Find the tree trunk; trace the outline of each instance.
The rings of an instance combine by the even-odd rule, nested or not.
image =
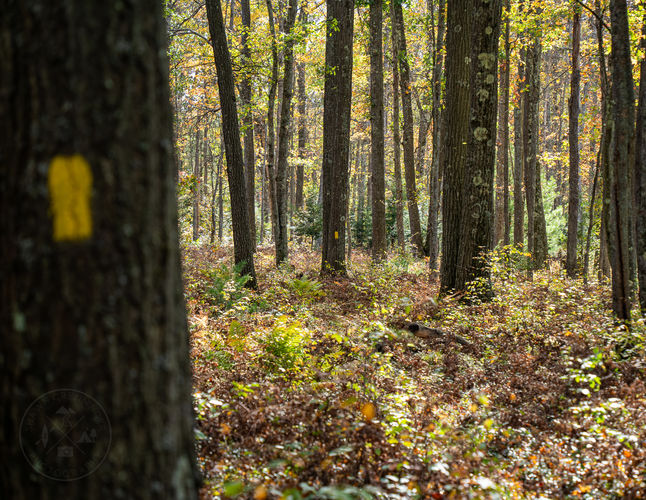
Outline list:
[[[333,273],[345,273],[345,221],[347,204],[350,119],[352,88],[353,39],[354,17],[354,0],[327,0],[326,54],[324,67],[335,68],[334,72],[326,72],[324,88],[323,161],[321,177],[323,200],[322,264],[321,270],[322,274]]]
[[[397,39],[396,41],[397,33],[393,15],[391,18],[392,27],[391,32],[393,63],[392,71],[393,75],[393,163],[395,182],[396,225],[398,245],[403,252],[406,248],[405,241],[403,210],[403,189],[401,177],[400,122],[399,104],[400,100],[399,95],[399,77]]]
[[[298,66],[298,109],[299,119],[298,142],[298,149],[299,161],[297,165],[296,178],[295,209],[302,209],[304,202],[303,190],[304,186],[304,162],[307,156],[306,152],[307,140],[307,121],[306,117],[307,101],[305,83],[305,65],[302,61]],[[302,14],[303,20],[305,21],[305,14]]]
[[[297,15],[297,0],[290,0],[284,25],[284,34],[286,38],[283,54],[284,65],[279,134],[278,157],[276,172],[276,196],[277,218],[278,225],[276,233],[276,264],[279,265],[288,260],[287,212],[288,208],[287,185],[287,165],[289,150],[289,131],[291,119],[291,105],[293,93],[294,73],[294,63],[293,56],[294,38],[290,36]]]
[[[532,277],[534,268],[538,267],[535,242],[536,206],[536,182],[538,134],[538,120],[540,89],[540,39],[534,34],[531,44],[525,51],[525,74],[526,90],[523,96],[523,163],[528,220],[527,229],[527,249],[532,254],[531,263],[528,267],[528,275]]]
[[[256,226],[255,203],[255,165],[254,142],[254,134],[252,104],[251,69],[251,52],[249,44],[249,34],[251,30],[251,18],[249,0],[240,0],[241,9],[242,31],[241,40],[242,44],[241,51],[242,64],[244,69],[240,84],[240,98],[242,106],[242,121],[244,132],[244,164],[247,196],[247,201],[250,225],[250,232],[253,251],[256,251]]]
[[[456,274],[455,290],[467,291],[467,285],[475,280],[479,280],[475,292],[481,299],[487,299],[493,296],[490,278],[490,270],[487,258],[492,245],[494,197],[493,189],[495,162],[495,145],[498,101],[497,97],[498,43],[500,31],[502,0],[475,0],[472,13],[473,21],[471,39],[471,50],[469,122],[467,152],[465,167],[465,176],[458,263]]]
[[[440,182],[441,178],[440,149],[442,93],[443,54],[445,39],[445,14],[446,0],[439,0],[438,11],[438,24],[436,41],[433,54],[433,62],[432,85],[433,92],[432,107],[432,153],[431,170],[429,186],[429,207],[426,245],[429,255],[429,268],[436,271],[439,255],[438,228],[438,222],[440,206]]]
[[[646,59],[643,54],[640,63],[640,75],[635,144],[635,165],[636,209],[638,223],[636,227],[636,249],[638,258],[639,298],[642,314],[646,314],[646,222],[646,167]],[[642,51],[646,51],[646,12],[643,17],[641,46]]]
[[[236,264],[241,266],[241,274],[249,275],[251,279],[247,282],[248,286],[255,287],[256,281],[253,257],[253,246],[251,235],[244,172],[244,165],[234,88],[233,72],[225,32],[221,9],[220,0],[207,0],[206,4],[208,21],[217,73],[220,102],[222,114],[222,129],[225,145],[225,152],[227,160],[227,172],[230,196],[234,247],[234,259]]]
[[[498,169],[496,175],[496,221],[494,241],[494,247],[502,240],[504,247],[510,244],[509,194],[509,113],[510,91],[510,58],[511,54],[510,39],[510,26],[508,15],[505,22],[504,42],[505,46],[505,59],[502,67],[501,84],[502,88],[500,92],[502,96],[499,121],[499,138]],[[510,6],[510,0],[506,0],[505,9],[509,14]]]
[[[396,35],[397,58],[400,72],[400,84],[403,118],[404,122],[403,129],[404,173],[406,188],[406,192],[412,243],[418,256],[424,255],[424,250],[421,232],[421,226],[417,198],[417,193],[415,175],[414,152],[413,116],[412,107],[410,70],[408,61],[401,3],[395,2],[393,6],[394,24],[393,31]]]
[[[521,105],[522,107],[522,95],[513,111],[514,121],[514,237],[513,241],[515,247],[519,249],[523,248],[524,242],[524,210],[523,181],[524,176],[523,167],[523,154],[522,131],[523,127]],[[519,76],[519,86],[522,86],[524,77]]]
[[[193,167],[194,169],[193,173],[195,181],[193,206],[192,237],[193,241],[199,240],[200,212],[201,193],[200,168],[200,131],[196,124],[194,148],[194,163]]]
[[[571,92],[569,104],[569,184],[568,217],[566,268],[567,275],[571,278],[577,277],[577,244],[578,222],[580,206],[579,197],[579,143],[578,145],[580,94],[580,68],[579,61],[581,32],[580,15],[581,7],[576,3],[574,10],[572,29],[572,59]]]
[[[633,289],[632,272],[633,224],[632,220],[633,200],[633,193],[631,169],[633,165],[634,105],[634,97],[626,0],[611,0],[612,47],[611,56],[612,71],[613,131],[609,173],[610,203],[608,231],[609,252],[612,271],[613,311],[620,321],[630,322]]]
[[[472,0],[452,0],[447,3],[447,17],[445,106],[442,127],[442,143],[440,147],[440,162],[443,176],[442,213],[442,256],[440,270],[440,289],[443,294],[455,289],[459,254],[460,238],[462,229],[461,213],[463,201],[462,188],[464,184],[466,155],[469,125],[469,109],[470,97],[469,86],[465,84],[470,78],[471,13],[473,6]]]
[[[155,0],[121,3],[72,0],[65,2],[34,1],[5,3],[0,22],[0,114],[2,167],[0,171],[0,253],[2,265],[0,284],[0,417],[4,428],[0,436],[2,498],[20,499],[155,498],[197,498],[197,468],[195,460],[188,334],[183,296],[177,228],[176,175],[168,83],[167,36],[161,3]]]
[[[382,0],[373,0],[370,5],[370,95],[371,151],[370,155],[372,195],[372,256],[374,261],[380,261],[385,258],[386,252],[385,194],[384,136],[384,102],[383,79],[383,56],[382,39],[383,5]]]
[[[271,43],[272,69],[268,99],[267,122],[266,165],[266,175],[268,180],[269,190],[268,197],[271,215],[272,231],[272,238],[275,243],[277,240],[277,232],[278,224],[277,217],[276,190],[275,139],[274,116],[275,101],[278,81],[278,57],[276,35],[271,0],[266,1],[270,31],[272,38]]]

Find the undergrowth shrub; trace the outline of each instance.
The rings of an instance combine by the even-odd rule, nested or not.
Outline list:
[[[310,338],[309,332],[297,321],[292,322],[285,316],[281,316],[276,321],[274,326],[259,342],[264,351],[264,356],[263,360],[268,369],[275,372],[284,372],[293,370],[303,366],[308,357],[307,348]]]
[[[237,302],[247,297],[247,292],[245,285],[250,279],[250,275],[241,275],[240,272],[244,264],[240,263],[232,267],[222,264],[214,268],[209,274],[211,286],[206,289],[206,294],[224,309],[229,309]]]

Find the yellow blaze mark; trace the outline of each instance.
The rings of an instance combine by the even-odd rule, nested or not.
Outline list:
[[[88,162],[79,154],[68,156],[60,155],[53,158],[49,168],[48,183],[50,198],[50,207],[53,220],[53,237],[54,241],[81,240],[89,238],[92,233],[92,221],[90,203],[90,199],[92,187],[92,174]]]
[[[338,239],[339,238],[339,234],[338,231],[335,231],[334,236],[335,234],[335,239]]]

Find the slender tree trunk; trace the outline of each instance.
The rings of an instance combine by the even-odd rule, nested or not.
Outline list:
[[[218,78],[218,84],[222,117],[222,129],[224,137],[228,180],[231,205],[234,246],[234,259],[237,265],[241,265],[241,273],[251,276],[247,286],[256,287],[256,282],[253,255],[253,248],[248,213],[247,195],[244,174],[244,163],[240,138],[240,134],[234,88],[233,73],[225,32],[220,0],[206,0],[207,14]]]
[[[626,0],[611,0],[612,50],[611,55],[612,69],[613,131],[609,173],[610,203],[608,234],[609,251],[612,270],[613,311],[618,319],[626,322],[630,322],[633,290],[632,276],[633,228],[632,216],[633,206],[633,191],[631,170],[633,166],[634,104],[634,97]]]
[[[583,275],[584,283],[587,283],[589,268],[589,255],[590,251],[592,230],[594,225],[594,209],[598,184],[601,159],[601,150],[599,150],[595,167],[589,210],[589,217],[584,256],[584,262]]]
[[[223,162],[224,148],[221,148],[219,156],[216,176],[215,183],[214,181],[212,172],[211,183],[212,190],[211,197],[211,226],[210,243],[214,244],[215,240],[216,226],[216,198],[217,192],[221,189],[222,181],[222,166]],[[221,234],[220,239],[221,241]]]
[[[0,149],[3,163],[0,169],[0,374],[0,452],[2,497],[7,499],[170,498],[196,499],[198,489],[191,393],[191,369],[177,235],[176,167],[173,154],[172,117],[168,88],[167,34],[160,1],[152,0],[119,3],[72,0],[64,2],[5,2],[0,20]]]
[[[276,191],[275,138],[274,118],[275,110],[275,102],[278,79],[278,55],[277,48],[276,33],[271,0],[266,0],[270,32],[272,37],[271,44],[272,68],[268,99],[267,122],[266,165],[266,174],[268,181],[269,190],[268,197],[271,215],[272,231],[272,238],[275,243],[277,240],[277,231],[278,225],[277,216]]]
[[[461,213],[463,202],[462,190],[465,178],[465,168],[469,123],[468,119],[470,98],[469,86],[465,84],[470,78],[471,13],[473,8],[472,0],[452,0],[447,2],[447,16],[445,109],[443,114],[442,135],[442,143],[440,147],[440,162],[443,175],[442,216],[442,256],[440,269],[441,293],[447,293],[456,288],[456,282],[461,232],[462,228]]]
[[[251,239],[254,253],[256,249],[256,226],[255,203],[255,165],[254,142],[254,133],[252,103],[251,70],[251,52],[249,44],[249,35],[251,31],[251,18],[249,0],[240,0],[242,25],[242,34],[241,38],[242,46],[241,50],[243,73],[240,84],[240,97],[242,108],[242,121],[244,132],[244,161],[245,175]]]
[[[373,0],[370,5],[370,94],[371,150],[370,154],[372,197],[372,256],[374,261],[380,261],[385,258],[386,252],[385,194],[384,136],[384,102],[383,79],[383,55],[382,40],[383,6],[382,0]]]
[[[433,56],[432,87],[433,91],[432,108],[432,153],[431,170],[429,186],[429,206],[426,247],[428,248],[430,269],[436,270],[439,256],[438,227],[440,204],[440,183],[441,177],[440,154],[441,116],[442,96],[443,53],[445,40],[445,12],[446,0],[439,0],[438,9],[438,24],[436,41]]]
[[[420,256],[424,255],[424,248],[422,240],[420,219],[417,201],[417,192],[415,176],[414,152],[413,117],[412,107],[410,70],[407,55],[405,33],[401,3],[395,2],[393,6],[394,20],[394,31],[396,35],[397,57],[400,73],[400,85],[404,125],[403,129],[404,172],[411,238],[416,254]]]
[[[325,63],[327,68],[335,68],[335,72],[326,72],[324,90],[323,161],[321,179],[323,202],[322,262],[321,270],[322,274],[333,273],[345,273],[345,221],[347,204],[350,119],[352,88],[353,39],[354,17],[354,0],[327,0],[326,58]]]
[[[276,172],[276,196],[277,218],[278,225],[276,233],[276,264],[279,265],[288,260],[287,212],[288,208],[287,189],[287,163],[289,151],[289,131],[291,119],[291,103],[293,94],[294,68],[293,52],[294,40],[290,35],[296,20],[297,8],[297,0],[290,0],[284,25],[284,33],[286,40],[283,55],[284,66],[279,135],[278,158]]]
[[[201,193],[200,164],[200,131],[196,124],[194,151],[194,162],[193,166],[194,170],[193,172],[195,183],[193,206],[192,231],[192,237],[193,241],[199,240],[200,212]]]
[[[523,182],[524,175],[523,168],[523,153],[522,130],[523,129],[521,108],[522,104],[522,95],[513,111],[514,121],[514,237],[513,241],[516,248],[523,248],[524,242],[524,207]],[[523,81],[519,76],[519,83]]]
[[[501,101],[499,123],[499,138],[498,169],[496,175],[496,221],[494,241],[494,247],[502,240],[504,247],[510,244],[509,194],[509,113],[510,91],[510,57],[511,53],[510,42],[510,25],[508,14],[505,23],[504,41],[505,53],[504,65],[502,65],[501,86]],[[510,1],[506,0],[505,5],[506,12],[509,13],[510,7]]]
[[[527,232],[528,251],[532,254],[531,264],[528,268],[528,275],[533,276],[533,269],[539,266],[536,253],[537,247],[535,242],[536,238],[535,228],[537,216],[536,206],[537,152],[539,127],[538,120],[540,89],[540,57],[541,49],[539,36],[534,35],[531,44],[525,51],[525,75],[526,89],[523,99],[523,156],[526,198],[528,219]]]
[[[461,216],[461,237],[455,288],[466,292],[468,283],[480,278],[475,294],[484,299],[491,298],[493,294],[490,279],[490,269],[487,260],[487,255],[491,248],[493,232],[494,200],[493,189],[495,163],[495,147],[498,100],[497,87],[498,53],[502,0],[475,0],[474,4],[471,40],[470,95],[469,123],[463,204]]]
[[[298,66],[298,109],[299,119],[298,142],[298,151],[299,161],[297,165],[296,178],[295,209],[302,209],[304,202],[303,190],[304,186],[304,162],[307,156],[306,152],[307,140],[307,120],[306,116],[307,102],[305,83],[305,63],[301,62]],[[301,17],[305,20],[304,13]]]
[[[574,278],[577,274],[577,244],[578,222],[580,206],[579,197],[579,140],[578,136],[579,130],[580,86],[580,68],[579,61],[581,30],[580,18],[581,8],[577,3],[574,7],[572,30],[572,59],[571,92],[569,104],[569,156],[570,160],[569,171],[568,227],[567,240],[566,273],[569,277]]]
[[[405,249],[405,240],[403,210],[403,189],[401,177],[400,122],[399,104],[400,100],[399,95],[399,70],[397,61],[398,57],[397,43],[396,39],[397,35],[397,31],[395,27],[394,16],[390,16],[392,25],[391,31],[393,62],[393,122],[393,163],[395,182],[396,225],[398,245],[403,252]]]

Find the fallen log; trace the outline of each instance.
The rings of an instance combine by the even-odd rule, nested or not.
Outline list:
[[[460,336],[439,328],[432,328],[419,323],[413,322],[408,324],[407,329],[417,337],[423,339],[444,341],[446,343],[455,342],[469,348],[473,348],[473,344]]]

